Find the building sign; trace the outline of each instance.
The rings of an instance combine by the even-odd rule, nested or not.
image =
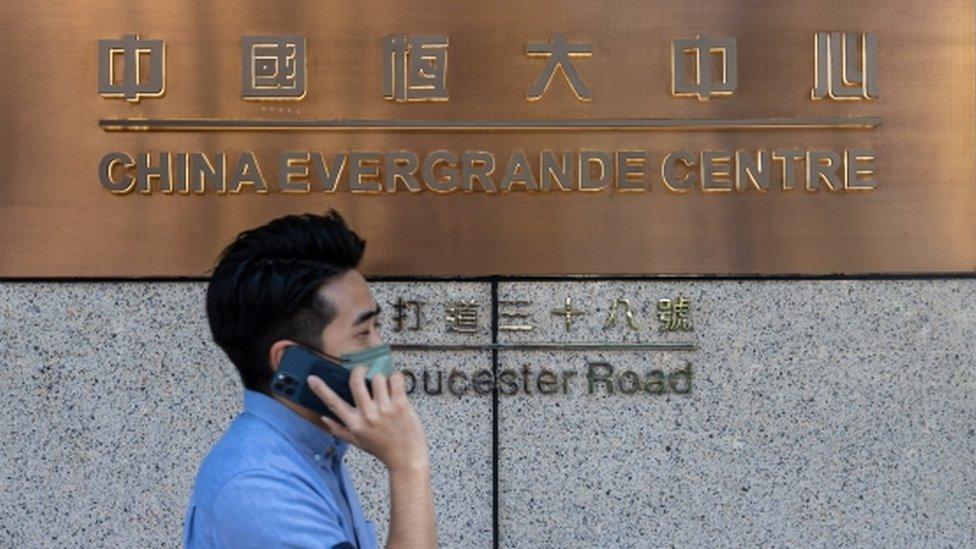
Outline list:
[[[976,33],[972,1],[953,0],[925,6],[909,1],[819,2],[816,10],[773,2],[758,13],[750,2],[544,3],[456,7],[452,2],[299,3],[285,10],[277,4],[173,3],[131,10],[130,3],[90,0],[69,7],[13,4],[0,7],[9,30],[0,40],[13,57],[3,89],[4,142],[0,145],[0,276],[205,276],[219,250],[239,231],[285,214],[337,208],[370,243],[364,272],[374,275],[600,274],[735,274],[963,272],[976,271]],[[681,300],[669,300],[658,310],[672,329],[685,329]],[[475,313],[457,303],[450,317],[462,331]],[[615,305],[612,322],[634,325],[625,301]],[[519,304],[512,304],[511,330],[529,330]]]
[[[447,353],[490,351],[495,365],[475,370],[435,361],[427,367],[413,367],[418,361],[405,359],[402,368],[407,393],[437,397],[522,396],[574,395],[624,397],[646,397],[694,394],[696,374],[702,366],[696,358],[700,337],[696,325],[702,316],[701,303],[679,289],[649,295],[636,286],[623,286],[599,298],[593,285],[568,293],[525,295],[514,285],[496,299],[475,294],[468,287],[459,292],[446,288],[432,295],[425,289],[409,288],[388,292],[381,286],[377,298],[380,304],[379,321],[395,352]]]

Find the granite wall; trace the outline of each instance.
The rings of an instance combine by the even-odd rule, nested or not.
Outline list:
[[[442,547],[515,547],[790,546],[976,546],[976,278],[833,280],[583,280],[373,281],[389,342],[400,344],[396,361],[416,379],[411,395],[430,439],[439,530]],[[0,436],[0,547],[152,547],[180,545],[183,510],[200,460],[240,408],[241,388],[234,368],[211,341],[204,311],[204,282],[4,282],[0,284]],[[353,448],[346,457],[367,511],[385,540],[387,479],[381,463]],[[659,319],[659,299],[688,299],[688,314],[668,326]],[[568,297],[575,314],[560,315]],[[403,300],[403,319],[396,321],[397,300]],[[410,301],[422,302],[418,320]]]

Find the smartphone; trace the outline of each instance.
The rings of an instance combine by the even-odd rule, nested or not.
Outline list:
[[[330,388],[351,406],[356,406],[349,383],[351,371],[341,365],[318,353],[301,345],[294,344],[287,347],[277,370],[273,375],[270,388],[272,394],[294,402],[337,421],[343,423],[310,388],[306,380],[308,375],[315,375],[322,379]],[[371,395],[371,383],[367,378],[364,382]]]

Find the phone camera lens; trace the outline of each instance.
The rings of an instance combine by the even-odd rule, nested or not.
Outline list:
[[[293,389],[295,388],[288,388],[284,389],[284,391],[289,396],[293,394],[295,390]]]
[[[279,391],[283,390],[284,389],[284,385],[281,383],[279,382],[274,384],[274,388]]]

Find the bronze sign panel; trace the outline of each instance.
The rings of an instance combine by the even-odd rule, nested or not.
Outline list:
[[[240,231],[287,213],[340,211],[370,243],[364,270],[369,275],[704,274],[968,273],[976,270],[976,39],[973,1],[757,2],[746,1],[465,3],[449,2],[116,2],[91,0],[58,6],[10,2],[0,6],[5,31],[0,40],[7,57],[0,101],[4,137],[0,145],[0,277],[204,276],[222,246]]]

